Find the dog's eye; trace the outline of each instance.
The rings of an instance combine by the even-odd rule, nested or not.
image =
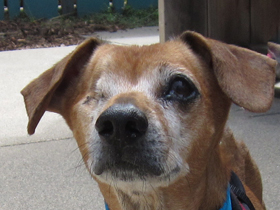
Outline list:
[[[185,78],[180,76],[181,77],[176,77],[170,80],[167,90],[164,94],[164,98],[167,100],[174,100],[187,101],[194,98],[197,94],[197,90],[192,82]]]

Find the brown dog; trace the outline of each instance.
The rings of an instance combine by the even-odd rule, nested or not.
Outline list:
[[[268,53],[267,55],[271,58],[275,59],[277,61],[276,72],[276,77],[279,82],[280,78],[280,44],[277,44],[272,42],[268,42]]]
[[[231,171],[235,172],[242,181],[248,196],[256,209],[265,209],[262,198],[262,186],[260,174],[245,145],[236,141],[226,124],[232,101],[248,110],[255,112],[263,112],[269,109],[273,98],[276,62],[267,57],[248,50],[209,39],[194,32],[186,32],[176,40],[149,46],[119,46],[102,43],[95,39],[88,39],[52,68],[46,71],[22,90],[29,118],[28,133],[33,134],[37,125],[45,111],[57,112],[62,115],[73,132],[88,170],[98,183],[104,198],[111,210],[188,210],[215,210],[227,205],[228,189]]]

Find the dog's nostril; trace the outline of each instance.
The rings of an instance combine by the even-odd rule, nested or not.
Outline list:
[[[113,135],[114,131],[114,127],[111,121],[106,121],[104,122],[98,126],[96,126],[97,128],[97,130],[99,134],[100,135],[108,138],[109,137]]]
[[[126,125],[125,130],[128,136],[126,137],[129,137],[133,139],[136,138],[136,137],[141,135],[141,131],[140,130],[137,126],[136,122],[130,121],[128,121]]]

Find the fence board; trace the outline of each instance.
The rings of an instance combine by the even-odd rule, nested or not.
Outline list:
[[[260,44],[265,44],[269,40],[274,40],[276,41],[279,37],[279,30],[278,32],[280,25],[280,1],[278,0],[253,0],[255,1],[251,1],[251,44],[253,45],[257,43]]]
[[[208,36],[214,39],[221,40],[228,43],[241,45],[247,47],[250,40],[250,0],[244,0],[240,1],[234,0],[208,0]]]
[[[9,18],[12,19],[16,17],[20,14],[20,0],[8,0],[7,2],[8,6]]]
[[[207,0],[171,0],[173,1],[167,0],[159,0],[159,6],[160,32],[161,42],[168,40],[170,37],[179,35],[186,30],[193,30],[207,36]],[[164,12],[161,11],[163,8]]]
[[[3,20],[4,18],[4,0],[0,0],[0,20]]]
[[[77,12],[78,16],[82,16],[89,15],[93,13],[96,13],[104,11],[108,8],[109,4],[109,0],[77,0]]]
[[[56,0],[39,0],[41,1],[35,0],[24,0],[24,8],[29,17],[38,18],[50,18],[58,16],[58,1]]]
[[[133,8],[136,9],[143,9],[148,8],[152,6],[153,7],[158,7],[158,0],[145,0],[139,1],[141,0],[128,0],[127,3],[129,5]]]
[[[74,0],[61,0],[62,11],[62,15],[63,14],[73,13],[74,11]]]

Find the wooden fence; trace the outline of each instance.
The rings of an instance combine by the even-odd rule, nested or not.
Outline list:
[[[158,0],[0,0],[0,20],[3,20],[6,16],[11,19],[17,17],[20,13],[20,9],[22,8],[28,16],[36,19],[45,18],[51,18],[55,17],[59,15],[59,8],[61,7],[62,14],[66,14],[74,12],[76,7],[77,15],[80,16],[91,15],[89,14],[105,11],[111,3],[116,11],[120,13],[125,3],[135,9],[143,9],[151,7],[151,6],[156,7],[158,6]]]
[[[173,36],[177,36],[186,30],[194,30],[206,36],[226,42],[243,46],[262,52],[268,40],[280,42],[280,0],[171,0],[159,0],[159,14],[160,38],[162,42]]]

